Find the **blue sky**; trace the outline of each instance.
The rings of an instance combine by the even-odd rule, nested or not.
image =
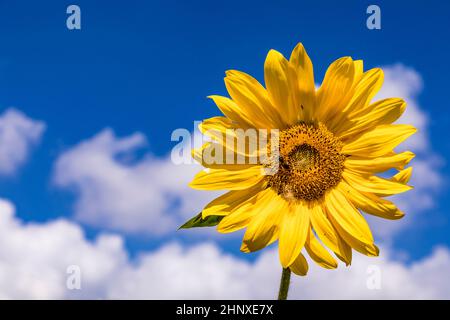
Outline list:
[[[428,255],[436,245],[450,246],[449,215],[446,205],[447,195],[445,160],[449,153],[450,142],[446,137],[450,118],[447,104],[450,44],[447,38],[450,25],[450,4],[445,1],[377,1],[382,13],[382,30],[369,30],[365,27],[367,6],[372,3],[364,1],[324,1],[318,2],[296,1],[150,1],[115,2],[79,0],[74,3],[80,6],[82,14],[82,30],[70,31],[65,27],[67,1],[0,1],[0,113],[13,106],[32,119],[38,119],[45,123],[45,132],[25,163],[14,174],[0,178],[0,196],[14,203],[19,218],[27,222],[48,222],[62,217],[80,224],[87,236],[93,239],[109,228],[74,218],[74,208],[78,195],[71,186],[62,188],[55,184],[55,164],[63,153],[110,127],[119,138],[138,132],[147,137],[147,146],[132,155],[131,163],[139,162],[150,154],[158,158],[164,158],[175,144],[169,140],[172,131],[177,128],[193,129],[193,122],[218,114],[217,108],[205,97],[211,94],[226,94],[223,79],[225,70],[238,69],[251,74],[262,81],[264,60],[268,50],[274,48],[287,55],[298,42],[303,42],[314,63],[316,82],[320,83],[327,66],[338,57],[347,55],[364,60],[366,68],[399,64],[415,70],[422,80],[423,88],[414,100],[428,116],[427,130],[431,152],[441,159],[442,190],[433,194],[433,207],[418,215],[412,224],[398,232],[389,240],[395,250],[409,255],[411,262]],[[152,250],[174,239],[183,243],[199,243],[213,239],[221,249],[245,259],[255,259],[238,253],[239,237],[183,234],[179,233],[162,236],[112,230],[124,237],[129,254],[135,255],[144,250]]]

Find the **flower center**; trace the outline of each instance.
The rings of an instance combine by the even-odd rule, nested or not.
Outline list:
[[[306,170],[314,168],[318,163],[320,158],[319,152],[313,147],[307,144],[303,144],[295,147],[289,154],[287,159],[289,162],[289,167],[293,169],[302,170]]]
[[[320,199],[328,189],[335,187],[340,181],[344,165],[345,155],[341,154],[342,144],[322,123],[301,123],[279,132],[279,143],[278,170],[274,175],[268,176],[268,186],[276,190],[279,195],[290,201],[303,200],[308,201],[312,201]]]

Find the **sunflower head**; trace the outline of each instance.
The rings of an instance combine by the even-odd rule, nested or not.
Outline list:
[[[211,96],[223,115],[205,120],[200,127],[201,131],[212,139],[192,155],[209,170],[198,173],[190,185],[194,188],[205,190],[229,190],[205,207],[200,215],[188,222],[185,226],[217,225],[217,230],[224,233],[246,228],[241,251],[248,252],[259,250],[278,240],[281,265],[300,275],[307,274],[308,265],[303,254],[304,250],[317,263],[326,268],[337,268],[337,263],[332,254],[349,265],[352,258],[352,249],[369,256],[379,255],[364,215],[369,214],[388,219],[400,219],[404,214],[393,203],[385,198],[411,189],[407,184],[411,174],[411,167],[404,168],[415,155],[411,152],[395,152],[395,148],[417,130],[411,125],[393,124],[405,110],[406,104],[402,99],[392,98],[371,102],[383,83],[383,71],[378,68],[364,71],[363,62],[349,57],[340,58],[329,66],[320,88],[316,90],[312,63],[302,44],[298,44],[288,60],[275,50],[269,52],[264,65],[265,86],[246,73],[233,70],[226,73],[225,84],[230,97]],[[254,150],[247,147],[239,148],[237,130],[255,130],[259,138],[269,131],[278,132],[276,140]],[[216,162],[205,161],[206,155],[215,154]],[[265,174],[265,169],[278,166],[272,174]],[[392,168],[399,171],[391,177],[385,177]],[[256,155],[264,151],[268,156],[265,161]],[[237,158],[245,161],[233,163]]]
[[[318,200],[324,195],[326,191],[336,186],[341,179],[344,166],[345,155],[340,153],[342,146],[341,142],[333,136],[322,123],[300,123],[280,132],[279,143],[278,171],[272,176],[268,178],[268,186],[274,189],[280,196],[289,201],[311,201]]]

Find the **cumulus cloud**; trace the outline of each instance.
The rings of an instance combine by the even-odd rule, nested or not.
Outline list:
[[[121,236],[101,233],[94,241],[88,241],[78,225],[64,219],[43,223],[24,223],[16,217],[14,205],[5,199],[0,201],[0,298],[5,299],[19,298],[24,299],[102,299],[107,298],[132,299],[272,299],[276,297],[280,271],[276,250],[268,249],[258,256],[253,262],[225,253],[213,243],[200,244],[188,248],[177,243],[170,243],[152,251],[144,251],[135,259],[129,259]],[[290,299],[369,299],[373,298],[396,299],[417,299],[450,298],[450,278],[445,274],[450,267],[450,251],[446,247],[435,248],[431,255],[409,265],[393,260],[389,248],[383,248],[381,257],[377,259],[356,255],[352,267],[346,268],[341,265],[338,270],[325,270],[312,265],[308,277],[294,277],[290,295]],[[67,273],[71,265],[79,268],[80,289],[70,289],[66,283],[73,273]]]
[[[146,253],[141,256],[138,264],[126,269],[109,292],[109,298],[162,299],[275,299],[279,285],[280,267],[276,250],[272,249],[264,251],[253,263],[224,253],[212,244],[203,244],[184,250],[180,245],[172,244],[151,253]],[[352,265],[349,269],[342,265],[336,270],[325,270],[310,262],[310,273],[305,277],[293,276],[290,294],[290,299],[435,299],[450,298],[449,281],[444,272],[450,265],[450,252],[447,248],[441,247],[435,249],[431,255],[410,265],[406,265],[399,261],[394,261],[388,248],[382,248],[382,256],[375,259],[356,254]]]
[[[0,175],[13,175],[17,170],[28,158],[31,148],[39,142],[45,129],[45,125],[43,122],[31,119],[21,112],[15,109],[11,108],[4,111],[0,118]]]
[[[201,168],[197,165],[177,165],[172,162],[170,157],[158,158],[147,153],[142,157],[136,158],[137,152],[147,145],[146,137],[139,132],[124,138],[116,137],[112,130],[105,129],[94,137],[80,143],[62,154],[58,159],[55,166],[54,180],[57,186],[64,188],[72,188],[77,194],[75,206],[75,217],[80,221],[95,226],[132,233],[144,233],[158,235],[175,230],[183,220],[196,214],[202,206],[215,196],[215,193],[196,192],[188,187],[188,183]]]
[[[94,243],[86,242],[83,232],[79,226],[63,219],[42,224],[34,223],[25,224],[16,218],[14,205],[8,201],[1,199],[0,205],[0,299],[48,299],[65,297],[69,293],[66,286],[67,268],[71,265],[78,265],[82,271],[86,286],[83,290],[83,296],[90,297],[100,296],[104,294],[103,286],[110,280],[114,273],[126,260],[126,255],[123,249],[122,238],[115,236],[105,235],[99,236]]]

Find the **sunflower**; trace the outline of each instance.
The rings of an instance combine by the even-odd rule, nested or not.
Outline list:
[[[202,122],[199,129],[212,140],[193,152],[193,157],[207,168],[195,176],[190,187],[203,190],[228,190],[206,206],[199,216],[190,221],[190,226],[217,225],[218,232],[227,233],[246,228],[240,251],[251,252],[264,248],[278,240],[279,257],[282,267],[299,275],[307,275],[308,265],[304,253],[322,267],[332,269],[337,267],[336,257],[349,266],[352,260],[352,249],[368,256],[377,256],[379,252],[364,214],[395,220],[405,216],[394,203],[384,198],[412,189],[407,185],[413,168],[406,166],[415,155],[410,151],[397,152],[393,149],[417,131],[412,125],[393,124],[404,112],[407,103],[399,98],[390,98],[374,102],[370,102],[383,84],[383,73],[380,67],[364,71],[362,61],[346,57],[338,59],[329,66],[320,87],[316,90],[312,63],[302,44],[297,44],[288,61],[280,52],[269,50],[264,66],[265,87],[248,74],[233,70],[226,72],[225,85],[231,98],[216,95],[211,97],[224,116],[213,117]],[[228,141],[236,141],[235,129],[253,129],[278,132],[276,157],[269,151],[269,161],[255,160],[254,153],[248,148],[239,150]],[[239,156],[245,160],[237,164],[206,161],[206,157],[221,149],[231,151],[234,161]],[[265,175],[268,164],[274,161],[278,163],[277,172]]]

